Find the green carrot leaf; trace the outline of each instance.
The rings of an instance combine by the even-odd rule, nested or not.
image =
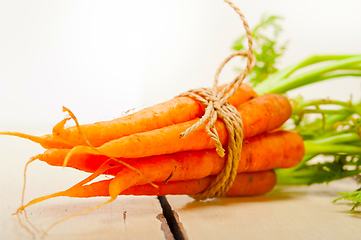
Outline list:
[[[361,160],[360,155],[350,156],[352,155],[345,155],[337,154],[333,156],[333,160],[321,163],[309,164],[305,161],[300,165],[290,169],[278,169],[277,172],[278,181],[280,184],[301,185],[306,185],[328,183],[332,181],[354,176],[358,176],[361,172]]]
[[[346,200],[355,202],[354,206],[352,207],[350,211],[354,211],[356,208],[360,206],[361,202],[361,188],[360,188],[355,191],[349,192],[340,192],[338,193],[342,196],[334,200],[334,203],[340,200]]]
[[[276,68],[277,62],[279,57],[283,55],[284,51],[286,50],[287,42],[282,44],[278,44],[278,38],[280,34],[283,30],[281,26],[278,22],[284,18],[277,16],[268,16],[264,14],[262,17],[261,21],[252,31],[252,35],[254,42],[254,53],[257,63],[253,70],[250,74],[250,83],[254,86],[268,78],[269,75],[275,73],[278,69]],[[233,49],[238,51],[241,50],[246,50],[245,45],[246,36],[242,35],[241,37],[234,42]],[[272,34],[268,34],[271,30]]]

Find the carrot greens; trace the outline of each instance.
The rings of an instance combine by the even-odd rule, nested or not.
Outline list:
[[[348,177],[359,177],[361,174],[361,147],[360,140],[361,136],[360,125],[360,111],[361,103],[354,104],[337,101],[325,100],[325,103],[339,106],[338,110],[324,110],[320,108],[321,99],[318,101],[313,101],[314,105],[314,113],[322,114],[321,117],[314,120],[310,120],[304,116],[311,102],[302,105],[306,107],[300,111],[301,107],[296,107],[293,118],[295,120],[293,130],[297,131],[303,137],[306,151],[306,156],[298,166],[288,169],[277,169],[278,183],[283,184],[301,185],[305,184],[326,183]],[[361,193],[359,188],[357,191],[340,193],[343,196],[335,200],[336,201],[343,199],[357,202],[351,210],[352,211],[360,205],[361,201]],[[327,161],[315,163],[311,161],[314,157],[322,154]]]
[[[325,183],[348,177],[357,177],[361,175],[361,102],[341,101],[334,99],[326,99],[306,100],[301,97],[290,99],[292,106],[292,118],[282,127],[296,132],[303,138],[306,152],[305,157],[297,166],[287,169],[276,169],[278,184],[305,185]],[[267,19],[263,18],[261,22],[253,31],[255,42],[255,53],[258,63],[249,76],[249,81],[259,95],[274,93],[287,95],[288,91],[310,84],[331,79],[340,79],[344,77],[361,77],[361,55],[352,54],[340,55],[314,55],[279,71],[275,66],[284,52],[286,44],[279,45],[277,41],[283,28],[276,22],[282,18],[273,16]],[[340,193],[341,197],[335,200],[345,199],[356,202],[352,210],[358,207],[361,203],[361,188],[355,191]],[[244,35],[232,45],[235,50],[243,49]],[[274,38],[265,38],[263,32],[273,29],[274,33]],[[322,156],[322,162],[318,160],[317,156]]]
[[[286,184],[298,185],[305,184],[326,183],[348,177],[356,177],[361,175],[361,102],[355,103],[328,99],[304,100],[300,97],[292,100],[293,104],[292,121],[285,125],[286,129],[295,131],[301,135],[304,140],[306,155],[302,162],[296,167],[288,169],[277,169],[278,184]],[[346,76],[361,77],[361,56],[336,56],[329,56],[318,56],[312,57],[290,68],[277,72],[261,83],[254,88],[256,92],[260,94],[269,93],[283,93],[287,94],[288,91],[305,85],[333,78],[338,78]],[[353,211],[361,202],[361,198],[355,197],[359,191],[342,193],[342,198],[347,200],[356,201]],[[297,70],[301,68],[305,68],[309,65],[319,64],[319,61],[327,62],[321,66],[297,74]],[[315,157],[321,155],[325,156],[326,161],[313,163]]]
[[[354,206],[351,209],[351,211],[354,211],[355,208],[359,207],[359,206],[361,203],[361,188],[358,189],[354,191],[348,192],[340,192],[341,197],[334,200],[334,202],[336,202],[343,199],[355,202]]]
[[[279,183],[284,184],[308,184],[328,182],[352,176],[358,176],[361,172],[361,160],[360,129],[361,103],[355,103],[347,102],[325,99],[326,100],[306,101],[300,101],[296,103],[293,109],[293,125],[289,127],[300,134],[303,137],[306,150],[306,155],[312,156],[316,156],[321,154],[326,156],[332,161],[310,163],[311,158],[306,158],[297,166],[293,168],[285,170],[278,170]],[[319,117],[313,119],[308,116],[310,114],[319,114]],[[322,109],[325,106],[331,106],[335,109]]]
[[[252,31],[252,37],[254,41],[254,54],[257,61],[253,71],[249,75],[250,79],[250,83],[254,86],[266,79],[271,74],[277,72],[276,64],[277,64],[278,57],[282,56],[287,46],[287,42],[280,45],[277,43],[279,36],[283,30],[281,25],[278,22],[284,18],[277,16],[267,16],[265,13],[262,17],[261,21]],[[247,50],[247,44],[245,44],[246,38],[245,34],[236,40],[232,48],[237,51],[242,50]],[[267,35],[269,30],[273,30],[271,36]]]

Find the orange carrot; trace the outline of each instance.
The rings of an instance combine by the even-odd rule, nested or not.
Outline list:
[[[148,131],[188,121],[200,117],[204,114],[204,107],[194,99],[187,97],[178,97],[163,103],[158,104],[127,116],[108,121],[104,121],[92,124],[81,125],[81,129],[88,140],[93,146],[100,146],[105,143],[118,138],[132,134]],[[65,119],[55,126],[51,135],[37,136],[33,136],[21,133],[11,132],[0,132],[3,135],[11,135],[21,137],[39,143],[46,149],[55,148],[71,148],[78,145],[87,145],[75,126],[63,129],[67,119]],[[249,100],[257,96],[256,92],[247,84],[242,84],[238,90],[228,101],[236,106]],[[219,87],[219,92],[226,86],[225,85]]]
[[[211,176],[204,178],[195,180],[185,181],[166,182],[162,183],[156,183],[159,188],[155,188],[148,184],[136,186],[134,186],[122,192],[121,195],[156,195],[160,196],[165,195],[180,195],[184,194],[189,195],[195,195],[202,192],[207,189],[207,188],[215,178],[215,176]],[[225,195],[226,196],[252,196],[264,194],[272,190],[276,183],[276,175],[274,170],[268,170],[266,171],[256,172],[238,173],[231,187]]]
[[[105,161],[109,160],[109,157],[103,155],[81,154],[74,154],[66,166],[72,168],[91,173],[98,169]],[[44,153],[36,155],[31,159],[38,159],[52,166],[62,166],[65,158],[68,154],[70,150],[68,149],[47,149]],[[124,166],[120,164],[111,160],[117,167]],[[118,159],[127,163],[127,159]]]
[[[110,161],[104,162],[92,175],[65,191],[56,193],[33,200],[19,210],[22,210],[28,206],[47,199],[60,196],[77,196],[90,197],[86,194],[94,195],[97,190],[102,192],[107,191],[106,196],[111,196],[110,202],[116,199],[117,195],[134,186],[145,185],[148,181],[155,182],[163,182],[186,181],[203,178],[220,173],[225,163],[225,158],[221,158],[213,151],[198,151],[196,152],[183,152],[171,155],[165,155],[147,158],[147,160],[133,162],[129,162],[130,165],[138,170],[138,173],[131,169],[126,167],[120,168]],[[304,147],[302,138],[296,133],[285,131],[280,132],[266,133],[260,136],[255,137],[246,142],[244,149],[246,149],[237,170],[238,173],[258,171],[261,172],[276,167],[288,167],[296,165],[301,161],[304,154]],[[117,170],[113,174],[118,173],[115,177],[107,182],[105,188],[102,184],[106,184],[103,182],[87,184],[105,171]],[[251,159],[248,169],[246,166],[242,159],[245,158]],[[259,149],[249,155],[246,148],[252,148]],[[269,148],[265,147],[269,144]]]
[[[129,135],[109,142],[97,148],[93,148],[85,146],[78,146],[72,149],[64,163],[65,166],[71,155],[75,153],[87,154],[106,155],[111,157],[134,158],[175,153],[176,152],[209,149],[215,148],[214,142],[208,137],[203,125],[184,138],[180,138],[179,135],[199,120],[195,120],[173,125],[163,128],[141,133]],[[258,97],[240,105],[238,109],[243,120],[244,126],[244,139],[275,129],[279,127],[290,117],[292,111],[289,101],[281,95],[275,94],[271,94]],[[218,119],[215,125],[220,141],[223,145],[227,143],[228,134],[224,123]]]
[[[213,175],[205,178],[188,181],[168,182],[158,183],[158,187],[155,188],[149,184],[132,187],[120,193],[122,195],[169,195],[174,194],[179,195],[184,194],[191,195],[195,195],[204,191],[212,182],[215,178]],[[276,183],[276,175],[273,169],[272,170],[258,172],[242,173],[237,175],[231,187],[224,196],[230,196],[234,197],[239,196],[253,196],[267,193],[273,189]],[[17,213],[19,213],[29,206],[47,199],[61,196],[65,196],[82,198],[86,198],[102,196],[110,196],[109,191],[111,180],[105,180],[85,185],[78,184],[70,189],[35,199],[30,202],[26,205],[19,208]],[[111,199],[101,204],[81,211],[59,220],[46,229],[46,232],[56,225],[68,219],[78,215],[101,207],[115,200],[116,199],[111,195]]]
[[[279,131],[255,136],[244,141],[239,168],[238,172],[246,172],[261,171],[276,168],[288,168],[297,165],[302,158],[305,150],[301,137],[295,133],[286,131]],[[94,172],[106,161],[110,161],[112,166],[116,167],[104,173],[106,174],[115,175],[123,169],[123,165],[113,160],[109,160],[108,156],[87,154],[74,154],[66,166],[88,172]],[[219,158],[222,167],[226,157],[220,158],[214,149],[210,150],[193,151],[170,154],[163,157],[155,156],[134,159],[118,158],[118,160],[134,165],[146,161],[156,162],[160,159],[164,158],[169,159],[178,159],[178,161],[185,161],[184,158],[190,161],[205,156],[211,156],[211,158]],[[51,149],[34,157],[53,166],[62,166],[64,159],[69,152],[69,149]]]
[[[208,152],[197,152],[203,155],[198,158],[194,159],[187,158],[188,152],[178,154],[184,154],[180,160],[167,158],[167,155],[159,156],[156,161],[147,161],[132,165],[143,175],[141,176],[129,168],[125,168],[119,172],[111,182],[109,188],[110,196],[114,198],[123,191],[131,186],[147,184],[145,178],[149,181],[154,182],[173,181],[199,179],[212,175],[219,174],[223,168],[224,164],[224,160],[211,154]],[[297,145],[290,144],[294,147],[297,146],[292,150],[299,149],[301,153],[296,152],[297,158],[298,159],[291,157],[293,154],[285,151],[280,157],[284,159],[274,159],[274,161],[286,162],[288,161],[287,157],[298,163],[302,160],[304,153],[304,147],[302,139],[299,135],[289,132],[282,132],[284,133],[292,135],[295,141],[300,143]],[[237,170],[241,172],[244,171],[248,163],[241,162]],[[257,162],[255,158],[253,167],[257,168]],[[270,133],[270,135],[276,134],[277,135],[283,133]],[[280,149],[288,150],[285,146]],[[257,140],[253,142],[256,143],[261,140]],[[276,142],[276,137],[272,139]],[[252,165],[252,161],[248,164]],[[272,145],[277,147],[277,144]],[[262,143],[260,146],[264,146]],[[284,141],[283,143],[287,145]]]
[[[207,188],[215,178],[215,176],[209,176],[204,178],[186,181],[161,182],[155,183],[159,188],[155,188],[149,184],[139,185],[131,187],[121,192],[120,195],[145,195],[152,196],[156,195],[160,196],[165,195],[194,195],[202,192],[207,189]],[[276,183],[276,175],[274,170],[269,170],[265,171],[242,173],[237,174],[233,184],[225,195],[226,196],[251,196],[264,194],[272,190]],[[81,198],[98,197],[105,197],[109,196],[109,185],[112,180],[104,180],[96,182],[90,184],[73,188],[47,196],[47,199],[55,197],[64,196]]]

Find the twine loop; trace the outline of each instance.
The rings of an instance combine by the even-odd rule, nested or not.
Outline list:
[[[222,171],[205,191],[192,197],[198,200],[205,200],[209,198],[222,196],[227,192],[232,185],[236,176],[242,149],[243,137],[243,123],[240,115],[236,108],[227,101],[238,89],[242,83],[248,72],[252,70],[256,63],[252,48],[252,42],[251,33],[247,22],[244,16],[238,8],[233,3],[228,0],[223,0],[227,3],[237,12],[243,22],[246,33],[249,48],[247,52],[239,51],[232,54],[221,63],[216,73],[213,88],[200,88],[191,90],[178,96],[187,96],[193,98],[205,106],[205,113],[198,122],[181,134],[181,138],[185,137],[193,131],[204,124],[206,124],[205,128],[208,135],[215,144],[217,153],[220,157],[224,157],[226,153],[219,139],[215,124],[219,117],[224,123],[228,132],[228,138],[227,157],[225,165]],[[220,73],[226,63],[236,56],[242,56],[247,58],[247,66],[241,73],[220,92],[217,91],[218,81]]]

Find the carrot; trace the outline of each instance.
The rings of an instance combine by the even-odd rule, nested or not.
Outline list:
[[[158,188],[155,188],[149,184],[131,187],[119,194],[123,195],[169,195],[174,194],[179,195],[184,194],[191,195],[195,195],[204,191],[212,182],[215,178],[215,176],[210,176],[205,178],[188,181],[169,182],[163,183],[158,183]],[[237,174],[233,184],[224,196],[230,196],[234,197],[239,196],[252,196],[264,194],[272,190],[276,183],[276,175],[274,170],[267,170],[267,171],[244,173]],[[21,212],[24,208],[47,199],[63,196],[83,198],[97,197],[102,196],[109,196],[109,192],[108,190],[111,180],[104,180],[81,186],[77,185],[70,189],[39,198],[35,199],[25,206],[18,209],[17,213]],[[66,220],[75,216],[98,208],[107,204],[114,199],[110,199],[109,201],[94,207],[86,209],[71,215],[56,222],[47,228],[46,232],[56,225]]]
[[[121,195],[156,195],[160,196],[165,195],[180,195],[184,194],[189,195],[195,195],[202,192],[208,188],[208,187],[215,178],[215,176],[211,176],[204,178],[195,180],[185,181],[180,181],[160,183],[156,183],[159,188],[155,188],[148,184],[136,186],[134,186],[122,192]],[[253,172],[241,173],[237,174],[232,186],[224,196],[252,196],[264,194],[272,190],[276,183],[276,175],[274,170],[266,170],[268,171]]]
[[[165,195],[194,195],[203,192],[211,183],[215,178],[215,176],[209,176],[204,178],[185,181],[161,182],[155,183],[159,188],[155,188],[149,184],[139,185],[131,187],[121,192],[119,195],[143,195],[152,196],[156,195],[160,196]],[[238,173],[233,184],[225,196],[251,196],[264,194],[272,190],[276,183],[276,175],[273,169],[264,171],[243,173]],[[64,196],[81,198],[98,197],[105,197],[109,196],[109,191],[108,191],[111,180],[104,180],[81,186],[79,186],[70,189],[47,196],[45,197],[51,198],[48,196],[55,197]]]
[[[296,133],[285,131],[279,131],[255,136],[244,141],[241,156],[239,168],[238,172],[246,172],[261,171],[276,168],[289,168],[297,165],[304,154],[304,146],[301,138]],[[81,154],[74,154],[66,166],[88,172],[95,172],[104,162],[109,161],[114,168],[104,173],[106,174],[115,175],[123,169],[123,165],[103,155]],[[154,156],[134,159],[118,158],[118,160],[128,163],[132,165],[136,164],[140,164],[145,161],[156,162],[160,159],[176,159],[182,162],[184,158],[190,161],[196,161],[204,156],[208,156],[212,158],[219,158],[222,167],[226,157],[220,158],[214,149],[209,150],[193,151],[176,153],[163,156]],[[69,149],[50,149],[41,154],[37,155],[35,158],[45,162],[53,166],[62,166],[64,159],[69,152]]]
[[[103,155],[83,154],[74,154],[72,158],[68,163],[67,166],[75,169],[87,172],[93,172],[99,168],[105,161],[109,160],[109,157]],[[70,150],[68,149],[47,149],[44,153],[36,155],[31,159],[37,159],[46,163],[52,166],[62,166],[65,158],[68,154]],[[122,166],[122,165],[112,160],[113,164],[118,166],[118,167]],[[125,159],[119,159],[120,160],[126,162],[128,161]]]
[[[109,188],[110,197],[114,198],[123,191],[134,185],[141,185],[147,183],[144,177],[149,181],[154,182],[186,180],[197,179],[218,174],[222,171],[224,164],[224,159],[217,157],[217,155],[212,155],[207,152],[198,152],[201,156],[191,159],[186,156],[190,153],[178,153],[184,157],[177,159],[171,159],[167,158],[167,155],[160,156],[154,161],[139,162],[135,165],[131,165],[134,167],[142,174],[142,177],[129,168],[125,168],[119,172],[111,182]],[[295,161],[289,165],[294,165],[298,163],[302,160],[304,153],[304,145],[301,137],[295,133],[287,132],[280,133],[270,133],[270,135],[276,136],[268,142],[272,142],[277,141],[277,135],[284,141],[283,135],[287,133],[290,137],[289,141],[293,141],[291,149],[300,151],[295,153],[296,157],[294,158],[292,153],[286,152],[289,148],[285,147],[287,144],[287,140],[282,142],[285,146],[280,145],[284,150],[283,154],[276,154],[282,159],[274,159],[274,161],[279,161],[283,163],[287,162],[288,160]],[[248,165],[248,163],[241,162],[236,172],[244,172]],[[258,151],[263,151],[261,148],[265,146],[259,138],[259,140],[254,141],[254,143],[261,142],[259,145],[261,149]],[[252,166],[253,167],[257,168],[257,160],[255,159]],[[263,166],[267,166],[269,161],[265,161]],[[277,146],[277,144],[271,145],[271,148]],[[252,160],[249,164],[249,167],[252,163]],[[296,141],[299,143],[294,145]]]
[[[204,107],[194,99],[187,97],[177,97],[166,102],[158,104],[127,116],[108,121],[104,121],[91,124],[82,125],[81,128],[88,141],[94,146],[100,146],[105,143],[118,138],[132,134],[148,131],[188,121],[200,117],[204,114]],[[75,126],[64,129],[64,125],[69,118],[62,121],[54,127],[53,134],[38,137],[26,134],[13,132],[0,132],[0,135],[10,135],[28,139],[42,145],[45,149],[58,148],[71,148],[80,145],[87,145]],[[248,84],[242,84],[238,90],[228,101],[236,106],[258,96]],[[218,88],[220,92],[227,85],[223,85]]]
[[[106,155],[111,157],[134,158],[175,153],[176,152],[209,149],[216,148],[213,142],[208,136],[203,125],[184,138],[180,138],[179,135],[199,120],[197,119],[142,133],[134,134],[111,141],[97,148],[85,146],[78,146],[72,149],[70,153],[64,161],[64,167],[73,153],[86,154]],[[290,117],[292,110],[289,102],[284,96],[276,94],[271,94],[258,97],[240,105],[238,110],[243,119],[244,127],[244,139],[275,129],[279,127]],[[220,141],[223,145],[227,143],[228,133],[223,122],[218,119],[215,125]]]
[[[111,161],[104,162],[92,175],[65,191],[56,193],[33,200],[19,210],[36,203],[53,197],[62,196],[79,196],[79,194],[87,198],[86,192],[89,191],[89,194],[94,194],[94,191],[106,191],[107,196],[112,196],[109,202],[114,200],[117,196],[127,189],[135,186],[147,184],[147,181],[160,182],[186,181],[204,178],[213,175],[219,174],[222,170],[225,163],[225,157],[221,158],[213,151],[183,152],[171,155],[165,155],[148,158],[142,161],[128,162],[131,166],[137,169],[138,173],[127,167],[120,168]],[[243,157],[252,159],[247,169],[242,159],[237,171],[238,173],[247,172],[258,172],[267,171],[276,167],[288,167],[297,165],[302,160],[304,153],[304,147],[302,138],[296,133],[285,131],[278,132],[266,133],[248,140],[245,144]],[[100,183],[85,185],[101,174],[112,170],[117,170],[112,173],[117,175],[106,184],[106,189],[100,190]],[[246,154],[250,152],[246,149],[256,149],[250,154]]]

